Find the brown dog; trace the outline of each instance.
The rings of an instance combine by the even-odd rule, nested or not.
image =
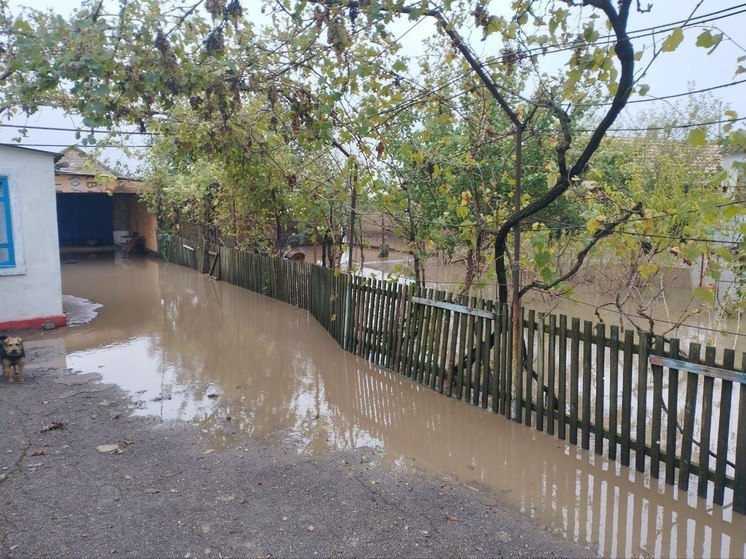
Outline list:
[[[0,336],[0,359],[3,371],[9,383],[14,383],[16,375],[20,384],[24,382],[25,352],[22,338],[18,337],[14,337]]]

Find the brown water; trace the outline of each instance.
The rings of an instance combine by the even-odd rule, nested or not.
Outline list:
[[[624,315],[613,305],[616,294],[625,290],[624,272],[618,267],[589,262],[573,281],[576,292],[560,296],[547,296],[531,291],[523,300],[525,305],[539,312],[561,314],[598,322],[599,315],[608,324],[630,329],[633,323],[645,330],[649,329],[647,320],[638,314],[638,305],[643,304],[644,311],[655,320],[654,332],[681,339],[684,348],[690,342],[733,349],[738,353],[746,351],[746,324],[736,316],[729,316],[721,310],[727,303],[732,282],[725,280],[717,285],[718,303],[710,304],[692,297],[693,289],[699,285],[698,267],[664,269],[648,289],[633,290],[633,294],[623,306]],[[437,257],[430,257],[425,266],[426,287],[459,293],[463,287],[465,268],[463,261],[444,263]],[[405,252],[391,252],[389,258],[380,258],[375,250],[365,250],[365,266],[386,273],[395,273],[406,276],[412,276],[412,260]],[[497,301],[494,279],[490,284],[474,289],[471,294]],[[360,251],[356,251],[354,262],[360,262]],[[663,296],[654,297],[664,284]]]
[[[684,494],[545,435],[431,391],[344,352],[306,312],[173,265],[138,259],[118,263],[108,260],[81,261],[63,267],[64,293],[102,304],[94,321],[31,339],[30,344],[65,343],[67,366],[82,372],[97,372],[128,390],[139,403],[135,413],[196,422],[215,450],[240,445],[241,436],[282,437],[295,444],[299,452],[317,453],[361,447],[378,448],[386,465],[459,480],[477,491],[495,494],[547,527],[606,556],[636,556],[743,557],[746,553],[746,519],[730,510]]]

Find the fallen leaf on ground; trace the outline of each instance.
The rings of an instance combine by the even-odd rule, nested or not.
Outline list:
[[[42,448],[35,451],[31,454],[32,458],[34,456],[42,456],[47,455],[47,450],[46,448]]]
[[[156,494],[162,492],[158,489],[152,488],[146,488],[145,491],[146,493],[151,494]]]
[[[450,515],[450,514],[446,516],[446,517],[448,521],[457,522],[458,520],[458,518],[454,515]]]
[[[96,447],[96,451],[103,453],[108,453],[113,454],[122,452],[118,445],[112,444],[108,444],[104,445],[100,445]]]
[[[127,446],[127,445],[131,445],[135,444],[135,441],[131,439],[125,438],[124,438],[119,441],[119,444]]]
[[[315,527],[312,525],[311,524],[308,528],[308,532],[309,531],[311,532],[315,530]]]
[[[59,421],[55,422],[53,422],[43,427],[40,431],[42,433],[54,430],[63,429],[65,426],[63,422]]]
[[[210,399],[218,398],[219,396],[219,394],[215,393],[211,393],[207,395],[207,398],[212,398]]]

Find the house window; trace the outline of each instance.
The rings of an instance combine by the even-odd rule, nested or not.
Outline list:
[[[9,185],[7,177],[0,177],[0,268],[11,268],[15,266],[15,257],[11,216]]]

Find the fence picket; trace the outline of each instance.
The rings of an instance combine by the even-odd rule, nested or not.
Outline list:
[[[534,370],[534,355],[535,333],[534,325],[535,323],[535,310],[531,308],[528,312],[528,323],[529,325],[527,333],[526,354],[526,369],[530,371]],[[525,374],[525,395],[523,399],[523,405],[518,406],[520,416],[521,410],[525,408],[525,426],[531,426],[532,422],[533,394],[533,382],[532,373]],[[518,379],[517,383],[519,387],[521,386],[522,374],[522,369],[518,374]]]
[[[583,342],[583,380],[582,387],[582,437],[581,444],[584,451],[590,448],[591,406],[592,347],[593,331],[593,324],[589,321],[584,321]]]
[[[633,352],[634,332],[627,330],[624,337],[623,356],[622,389],[621,446],[621,464],[625,466],[630,466],[631,432],[631,409],[632,387],[632,372]]]
[[[580,321],[577,317],[572,319],[571,342],[571,361],[570,384],[570,420],[569,424],[570,430],[570,443],[577,446],[578,434],[578,408],[579,402],[578,398],[579,380],[579,351],[580,329]]]
[[[691,465],[696,408],[696,398],[699,378],[696,373],[690,372],[687,375],[685,411],[680,468],[679,483],[679,489],[687,491],[689,486],[689,477]],[[700,344],[696,343],[691,343],[688,360],[692,363],[699,363],[700,348]]]
[[[566,376],[567,352],[567,315],[561,314],[559,318],[559,324],[560,334],[559,345],[558,396],[559,401],[558,406],[559,421],[558,422],[558,437],[561,441],[566,439],[567,400],[566,395],[567,380]]]
[[[605,325],[601,323],[596,326],[596,390],[595,407],[594,430],[594,450],[597,455],[603,455],[604,425],[605,366],[605,350],[606,344]]]
[[[557,405],[555,387],[556,351],[556,316],[550,313],[549,318],[548,360],[547,399],[547,435],[554,435],[555,431],[555,410]]]
[[[649,337],[647,333],[643,333],[639,335],[638,370],[638,374],[637,393],[638,397],[637,408],[637,417],[635,449],[635,457],[636,469],[641,472],[644,472],[645,464],[646,433],[647,423],[646,417],[647,411],[647,392],[648,382],[647,378]]]
[[[712,422],[713,408],[714,378],[710,376],[704,376],[703,381],[704,385],[703,390],[702,417],[700,427],[700,438],[698,468],[698,495],[701,497],[707,497],[710,450],[711,430]],[[708,345],[705,349],[705,365],[711,366],[715,366],[716,348]]]
[[[652,365],[653,383],[653,398],[652,421],[651,444],[651,476],[658,479],[660,474],[661,424],[661,419],[663,403],[662,390],[663,367],[659,365]],[[663,355],[664,336],[656,336],[655,343],[652,352],[656,355]]]
[[[720,409],[718,428],[718,434],[716,454],[715,481],[714,495],[713,499],[715,504],[724,505],[724,498],[726,482],[726,471],[728,452],[728,442],[730,431],[731,404],[733,388],[733,383],[728,380],[723,380],[721,386]],[[732,349],[725,349],[723,359],[723,368],[729,370],[735,370],[735,351]]]
[[[544,395],[543,390],[545,383],[545,372],[546,360],[545,356],[546,332],[546,318],[544,314],[540,314],[538,349],[537,371],[536,410],[536,429],[543,432],[544,426]]]
[[[678,395],[679,373],[676,369],[669,368],[668,375],[667,419],[666,436],[666,477],[665,482],[670,485],[675,485],[676,452],[677,430],[678,426],[676,412],[678,408]],[[680,343],[678,339],[672,339],[669,343],[669,356],[674,359],[679,359],[679,347]]]
[[[746,514],[746,384],[740,384],[739,389],[739,408],[737,434],[735,463],[734,496],[734,511],[741,514]],[[742,353],[741,371],[746,372],[746,353]]]

